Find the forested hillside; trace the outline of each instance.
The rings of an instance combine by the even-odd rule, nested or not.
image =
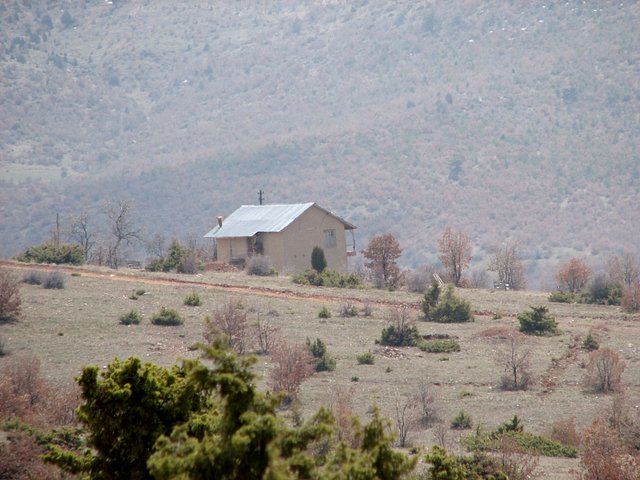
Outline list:
[[[85,209],[96,215],[108,200],[131,199],[147,235],[160,232],[167,236],[204,235],[218,214],[228,214],[241,204],[256,203],[258,189],[265,190],[267,203],[316,201],[357,225],[360,248],[373,233],[392,232],[404,248],[403,263],[414,266],[434,259],[438,235],[449,223],[470,233],[478,261],[504,239],[521,240],[529,260],[551,261],[572,252],[595,256],[622,249],[639,253],[640,209],[640,2],[458,2],[306,1],[258,2],[80,1],[8,0],[0,3],[0,254],[11,255],[47,237],[58,212],[63,220]]]

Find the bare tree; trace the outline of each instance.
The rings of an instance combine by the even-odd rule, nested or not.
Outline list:
[[[587,366],[587,371],[584,382],[586,387],[595,392],[607,393],[620,390],[622,384],[621,377],[623,372],[626,367],[626,362],[615,352],[609,348],[604,348],[595,351],[590,354],[590,360]]]
[[[11,272],[5,269],[0,269],[0,323],[18,320],[21,315],[21,300],[19,288],[20,284],[20,280]]]
[[[229,346],[239,354],[243,354],[247,351],[248,328],[247,315],[239,302],[230,300],[215,309],[211,317],[205,317],[205,328],[204,337],[210,343],[220,332],[224,335]]]
[[[495,358],[496,365],[502,368],[504,372],[501,382],[501,388],[505,390],[527,390],[531,377],[529,370],[529,359],[531,351],[527,344],[527,340],[525,335],[516,331],[511,331],[506,335],[503,347],[497,351]]]
[[[256,340],[259,349],[259,353],[264,354],[269,354],[279,339],[279,328],[271,323],[268,319],[260,317],[260,313],[258,313],[257,320],[254,326]]]
[[[431,394],[428,382],[423,379],[419,379],[417,386],[417,390],[414,396],[416,402],[420,410],[421,418],[421,422],[425,425],[429,425],[434,420],[436,411],[434,403],[434,399]]]
[[[607,267],[608,274],[611,280],[617,284],[628,288],[640,280],[640,261],[632,254],[628,252],[625,252],[619,255],[615,253],[609,257]]]
[[[450,429],[448,425],[444,422],[438,422],[433,429],[433,433],[437,444],[441,447],[446,449],[450,449],[450,442],[449,433]]]
[[[151,256],[156,259],[162,258],[165,254],[167,249],[166,244],[167,244],[165,236],[159,233],[155,233],[152,237],[145,242],[145,246],[147,253]]]
[[[284,391],[290,401],[297,397],[301,383],[306,379],[312,375],[315,370],[315,363],[314,358],[308,348],[302,344],[296,345],[290,344],[283,340],[273,348],[271,356],[274,365],[271,371],[269,385],[274,392]]]
[[[398,443],[399,447],[404,448],[407,444],[407,438],[410,431],[416,424],[417,416],[417,406],[415,398],[406,397],[402,399],[397,395],[395,403],[395,421],[398,434]]]
[[[96,238],[95,234],[91,231],[90,224],[90,215],[85,209],[79,214],[71,218],[71,228],[69,233],[69,237],[78,244],[82,246],[84,253],[85,259],[88,263],[91,255],[91,251],[96,242],[95,238]]]
[[[438,246],[439,250],[438,257],[447,271],[450,281],[460,287],[463,271],[470,265],[472,249],[469,237],[465,232],[454,230],[451,226],[447,226],[445,230],[442,234],[438,242]]]
[[[109,263],[112,268],[118,268],[120,259],[120,252],[122,243],[129,244],[135,241],[141,241],[141,235],[142,229],[135,226],[131,217],[132,203],[123,199],[115,203],[106,205],[106,213],[111,223],[111,230],[113,237],[113,242],[109,247]]]
[[[499,282],[509,286],[512,289],[524,289],[526,286],[525,269],[521,259],[519,243],[509,241],[502,246],[496,249],[489,263],[488,270],[497,273]]]

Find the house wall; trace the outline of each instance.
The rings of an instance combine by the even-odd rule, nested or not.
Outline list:
[[[327,262],[327,267],[342,272],[346,272],[347,260],[344,224],[339,220],[316,207],[311,207],[280,233],[282,237],[283,253],[281,267],[276,266],[276,260],[271,257],[277,269],[284,271],[302,271],[311,268],[311,255],[314,245],[323,248]],[[325,234],[326,230],[335,230],[335,246],[327,246],[325,242]],[[265,254],[269,254],[265,247]]]
[[[241,238],[221,238],[217,239],[217,257],[219,261],[229,263],[234,259],[247,257],[247,239],[243,237]]]

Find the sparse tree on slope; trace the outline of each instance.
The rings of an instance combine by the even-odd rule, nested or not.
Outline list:
[[[402,250],[398,242],[392,234],[388,234],[379,235],[371,239],[366,249],[362,252],[367,261],[364,265],[373,271],[382,281],[384,286],[388,288],[395,288],[400,281],[401,275],[400,270],[395,261],[401,256]]]
[[[465,232],[455,230],[449,225],[442,234],[438,242],[438,246],[439,250],[438,257],[447,271],[451,281],[456,286],[460,286],[463,272],[469,265],[471,258],[472,249],[469,237]]]
[[[499,281],[513,289],[524,289],[526,286],[525,269],[520,256],[520,247],[518,242],[508,242],[501,247],[497,249],[490,261],[488,269],[497,273]]]

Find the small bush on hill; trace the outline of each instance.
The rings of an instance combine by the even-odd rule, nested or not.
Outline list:
[[[473,424],[471,417],[465,412],[462,409],[452,420],[450,425],[452,429],[470,429]]]
[[[625,289],[623,295],[621,303],[624,311],[630,313],[640,312],[640,281],[637,281],[629,287]]]
[[[367,365],[373,365],[375,361],[375,357],[371,351],[369,351],[357,356],[357,360],[358,364]]]
[[[127,313],[122,315],[119,320],[121,324],[125,325],[129,325],[134,324],[136,325],[141,323],[142,319],[142,317],[140,313],[135,310],[132,310]]]
[[[31,285],[41,285],[42,281],[42,276],[40,272],[35,270],[31,270],[24,275],[23,279],[23,283],[25,283]]]
[[[325,343],[318,338],[313,343],[308,337],[306,340],[306,344],[315,360],[315,372],[332,371],[336,368],[336,361],[327,351]]]
[[[0,323],[16,321],[21,317],[21,300],[19,288],[21,282],[8,270],[0,269]]]
[[[382,330],[380,344],[388,346],[416,346],[420,340],[420,336],[414,322],[409,316],[407,309],[400,308],[392,311],[387,318],[388,325]]]
[[[331,313],[326,306],[322,306],[324,307],[319,311],[318,316],[320,318],[325,318],[323,319],[331,318],[332,314]]]
[[[65,275],[60,272],[53,271],[49,273],[42,278],[42,282],[41,284],[43,288],[48,289],[65,289],[65,279],[66,279]]]
[[[548,335],[555,335],[560,333],[554,317],[549,314],[547,307],[543,306],[530,306],[531,310],[518,314],[517,318],[520,322],[520,326],[519,330],[524,333],[541,336]]]
[[[592,352],[590,355],[590,360],[587,366],[587,372],[584,381],[585,387],[590,390],[597,393],[608,393],[621,390],[622,385],[621,376],[626,367],[626,362],[615,352],[609,348],[604,348]]]
[[[263,276],[268,276],[277,275],[277,273],[273,266],[271,259],[267,256],[259,255],[254,255],[250,258],[249,258],[246,264],[246,272],[248,275]]]
[[[197,273],[201,268],[196,249],[181,245],[177,240],[173,240],[164,257],[157,258],[149,263],[145,268],[148,271],[157,271],[168,272],[174,270],[178,273],[191,274]]]
[[[469,302],[458,297],[454,294],[452,285],[450,285],[434,307],[429,307],[427,320],[442,323],[460,323],[469,321],[473,321],[473,316],[471,312],[471,307]],[[423,301],[423,312],[426,306]],[[428,291],[425,298],[429,295]]]
[[[572,293],[563,291],[555,291],[550,295],[548,299],[550,302],[563,303],[573,303],[577,301],[575,297]]]
[[[182,325],[184,322],[183,318],[180,316],[176,310],[164,307],[162,307],[159,313],[153,315],[151,319],[151,323],[155,325],[166,326],[171,326]]]
[[[340,313],[339,312],[340,317],[354,317],[358,316],[359,312],[357,306],[351,302],[347,302],[347,303],[341,306]]]
[[[596,350],[599,348],[599,344],[597,340],[593,336],[591,332],[590,331],[584,339],[582,343],[583,348],[590,351]]]
[[[334,270],[326,269],[320,273],[313,269],[309,269],[304,272],[296,274],[292,277],[292,281],[298,284],[316,286],[320,286],[340,288],[363,288],[363,283],[361,277],[356,274],[342,274]]]
[[[419,343],[418,346],[421,350],[430,353],[445,353],[458,352],[460,351],[460,347],[459,343],[452,339],[436,339],[432,340],[424,340]]]
[[[201,304],[201,300],[198,294],[194,291],[187,295],[182,303],[187,306],[200,306]]]
[[[81,245],[77,244],[62,244],[57,246],[53,244],[45,243],[41,245],[29,247],[26,251],[16,257],[16,260],[29,263],[42,263],[65,264],[81,265],[85,262],[84,251]]]
[[[421,304],[422,310],[426,319],[430,318],[432,310],[436,307],[440,298],[441,291],[440,287],[438,283],[434,281],[424,296]]]

